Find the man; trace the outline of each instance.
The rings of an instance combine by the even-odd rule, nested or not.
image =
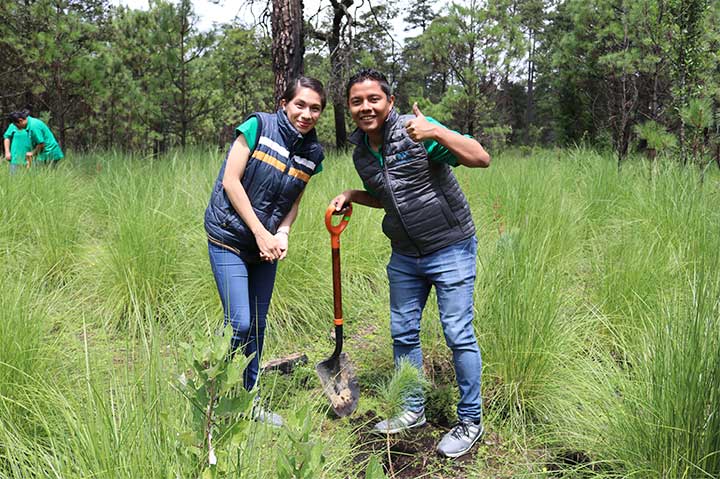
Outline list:
[[[473,326],[473,295],[476,266],[477,238],[468,204],[450,166],[489,167],[490,157],[476,140],[449,130],[436,121],[423,115],[415,103],[412,115],[400,116],[394,108],[394,98],[384,74],[365,68],[349,79],[347,96],[350,113],[358,128],[352,133],[350,140],[355,146],[353,157],[355,167],[365,186],[365,190],[347,190],[333,199],[331,203],[339,212],[347,203],[357,203],[386,210],[381,228],[391,241],[392,253],[387,269],[390,288],[391,330],[396,366],[402,357],[422,371],[422,354],[420,344],[420,320],[431,286],[435,285],[440,315],[446,341],[452,352],[460,399],[457,409],[459,422],[437,445],[438,452],[448,457],[458,457],[468,452],[483,433],[480,388],[482,362]],[[418,390],[405,398],[405,410],[398,416],[378,423],[374,428],[379,432],[391,434],[423,425],[425,421],[423,392]]]
[[[12,112],[8,117],[18,130],[26,130],[31,144],[32,150],[26,154],[26,158],[28,166],[35,160],[48,165],[54,166],[65,156],[50,129],[45,123],[38,119],[30,116],[27,110]]]

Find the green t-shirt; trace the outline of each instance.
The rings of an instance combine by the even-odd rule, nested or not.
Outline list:
[[[236,136],[242,134],[245,138],[247,144],[251,152],[253,151],[257,144],[257,139],[259,123],[256,117],[254,115],[236,128]],[[322,163],[317,166],[317,168],[313,174],[314,175],[320,173],[323,169]]]
[[[11,164],[20,165],[25,165],[26,161],[26,154],[32,150],[32,147],[28,133],[25,129],[19,130],[15,125],[11,123],[6,130],[3,137],[10,140]]]
[[[28,121],[26,129],[30,137],[30,141],[33,148],[42,143],[46,146],[36,159],[38,161],[56,161],[62,159],[64,155],[54,136],[48,126],[40,120],[29,115],[27,118]]]
[[[454,167],[458,165],[458,161],[454,154],[447,148],[435,140],[425,140],[423,143],[428,153],[428,157],[430,161],[447,164]],[[380,151],[376,151],[369,145],[367,133],[364,137],[365,144],[371,153],[379,162],[382,167],[384,159]],[[431,123],[439,126],[445,128],[443,124],[431,117],[425,117]],[[375,192],[364,183],[364,189],[372,196],[377,197],[377,193]]]

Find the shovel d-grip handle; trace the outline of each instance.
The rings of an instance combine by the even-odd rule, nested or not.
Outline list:
[[[337,329],[341,331],[336,331],[336,340],[338,336],[338,332],[341,334],[343,322],[341,281],[340,256],[340,244],[339,237],[346,227],[352,214],[352,207],[349,205],[339,213],[343,215],[338,225],[333,225],[332,218],[336,214],[335,207],[331,205],[327,209],[325,215],[325,222],[327,230],[330,232],[332,253],[333,287],[334,317],[334,323]]]
[[[331,244],[332,248],[339,248],[339,237],[346,227],[352,214],[352,207],[350,204],[343,209],[336,213],[335,207],[331,205],[327,209],[325,215],[325,222],[327,230],[330,232],[331,238]],[[341,221],[337,225],[333,225],[332,220],[332,216],[338,216],[342,215]]]

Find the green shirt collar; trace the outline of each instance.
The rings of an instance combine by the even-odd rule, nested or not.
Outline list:
[[[381,166],[383,165],[383,157],[381,153],[382,147],[382,145],[378,151],[373,149],[369,142],[368,134],[364,134],[363,139],[365,145],[373,156],[378,160]]]

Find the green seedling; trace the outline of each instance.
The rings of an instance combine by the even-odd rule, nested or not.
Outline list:
[[[230,449],[235,449],[243,442],[250,421],[256,390],[247,391],[242,386],[243,372],[252,358],[239,354],[228,356],[232,334],[232,327],[228,325],[221,335],[208,338],[198,336],[194,345],[180,343],[191,365],[191,369],[182,374],[178,380],[180,389],[190,403],[192,414],[192,429],[180,434],[180,439],[191,454],[195,455],[203,466],[203,478],[216,477],[217,473],[226,473],[230,471],[231,465],[229,458]]]

